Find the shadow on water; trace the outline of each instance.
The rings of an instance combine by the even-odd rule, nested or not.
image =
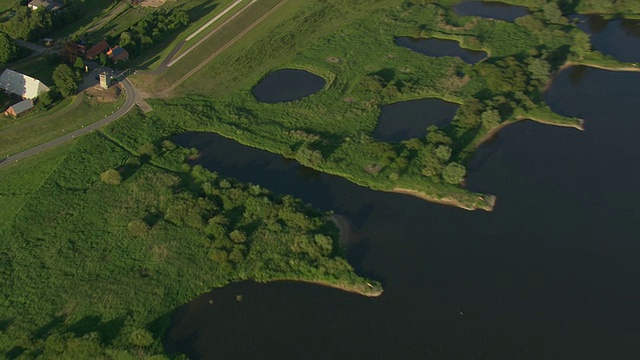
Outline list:
[[[326,82],[323,78],[309,72],[303,70],[291,69],[282,69],[271,73],[262,79],[260,83],[253,88],[253,94],[260,102],[272,103],[287,102],[301,99],[311,95],[319,91],[325,86]]]
[[[466,62],[472,64],[476,63],[486,58],[487,54],[482,51],[475,51],[461,48],[459,42],[452,40],[447,40],[432,38],[424,39],[409,37],[400,37],[395,39],[395,43],[400,46],[405,47],[414,51],[428,56],[437,57],[446,57],[448,56],[457,57]]]
[[[526,7],[520,6],[516,6],[498,2],[466,1],[453,6],[453,9],[456,14],[460,16],[475,16],[489,18],[512,22],[517,18],[529,14],[529,12]]]
[[[556,112],[587,119],[587,132],[524,121],[505,128],[492,144],[481,147],[477,156],[482,166],[472,163],[467,186],[498,195],[498,204],[493,212],[473,212],[432,204],[409,196],[371,191],[325,173],[310,181],[299,175],[296,164],[283,161],[279,156],[243,146],[212,134],[189,133],[176,136],[173,141],[182,146],[199,148],[203,156],[197,161],[206,168],[300,198],[320,209],[332,209],[352,220],[367,245],[348,254],[365,273],[384,279],[385,291],[381,298],[370,299],[328,288],[289,282],[262,284],[242,282],[202,295],[176,312],[164,343],[169,351],[182,351],[197,359],[232,358],[467,358],[498,359],[530,358],[561,359],[631,359],[640,357],[638,332],[640,291],[638,260],[640,249],[637,233],[640,197],[637,186],[640,169],[636,137],[640,130],[639,120],[640,74],[616,73],[587,68],[579,83],[572,82],[570,70],[560,73],[545,98]]]

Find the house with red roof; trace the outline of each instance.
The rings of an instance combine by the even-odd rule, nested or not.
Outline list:
[[[107,56],[109,56],[115,64],[116,63],[122,61],[128,61],[129,57],[129,55],[127,51],[123,48],[117,45],[116,46],[112,48],[107,52]]]
[[[106,40],[103,39],[102,41],[98,43],[93,46],[88,50],[87,50],[85,54],[87,59],[92,60],[99,56],[102,53],[108,50],[110,46],[109,45]]]

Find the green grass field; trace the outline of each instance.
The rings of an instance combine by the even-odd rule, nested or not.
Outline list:
[[[12,69],[35,78],[39,80],[49,87],[53,85],[52,75],[54,68],[61,62],[57,59],[49,59],[45,56],[35,56],[16,62]]]
[[[272,279],[313,280],[357,291],[369,291],[366,280],[355,275],[337,247],[337,229],[324,213],[318,212],[287,196],[276,196],[257,186],[241,184],[196,167],[192,169],[182,163],[189,152],[166,143],[151,156],[140,158],[104,136],[91,134],[61,148],[0,171],[0,199],[9,201],[9,207],[3,207],[0,231],[0,274],[4,281],[0,291],[0,325],[0,353],[7,357],[87,359],[91,358],[128,359],[128,353],[140,358],[163,353],[161,337],[167,327],[170,314],[176,307],[215,287],[246,279],[265,281]],[[103,175],[107,169],[120,175],[117,185],[107,183]],[[136,124],[146,119],[133,115],[121,122]],[[153,164],[162,163],[181,170],[170,170]]]
[[[87,29],[89,29],[95,21],[99,21],[102,17],[107,16],[112,8],[119,3],[109,0],[78,0],[84,10],[84,15],[79,19],[59,29],[56,29],[52,35],[55,39],[65,38],[73,35],[77,35],[82,38],[85,34]]]
[[[78,105],[69,104],[69,100],[65,100],[58,109],[52,109],[46,112],[34,114],[14,122],[12,126],[0,130],[0,153],[3,157],[17,153],[46,142],[87,125],[94,123],[115,111],[123,104],[125,99],[124,95],[120,95],[117,101],[110,103],[101,103],[84,95]]]
[[[16,7],[19,6],[20,2],[19,0],[0,0],[0,13],[4,12],[8,10]]]
[[[191,20],[191,22],[175,36],[171,36],[161,42],[154,45],[132,61],[131,66],[141,69],[155,69],[175,47],[177,44],[184,40],[203,25],[220,13],[235,0],[226,0],[214,1],[206,0],[204,1],[194,1],[189,3],[189,8],[185,8]],[[232,14],[237,9],[235,9],[210,26],[209,30],[214,27],[219,23]],[[190,43],[195,42],[199,38],[190,39]],[[208,31],[205,31],[199,36],[203,36]]]
[[[30,196],[37,191],[51,174],[64,159],[69,151],[74,147],[70,144],[56,148],[49,152],[26,159],[19,163],[0,170],[0,205],[0,230],[10,223]]]

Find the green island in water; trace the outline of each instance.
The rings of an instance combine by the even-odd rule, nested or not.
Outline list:
[[[131,49],[131,66],[141,69],[128,77],[150,111],[134,110],[105,128],[0,169],[0,279],[0,356],[23,359],[42,358],[162,359],[184,357],[165,353],[161,342],[174,309],[213,288],[244,280],[263,282],[283,280],[311,282],[375,298],[383,292],[381,283],[358,275],[345,259],[340,240],[340,221],[286,194],[274,194],[260,186],[242,183],[189,163],[200,155],[197,150],[177,147],[171,137],[186,131],[214,132],[241,143],[295,159],[303,165],[376,190],[406,194],[470,210],[492,210],[496,197],[464,189],[465,166],[478,146],[506,125],[525,119],[582,130],[583,120],[553,113],[542,98],[555,73],[568,66],[579,64],[614,70],[637,71],[635,64],[619,62],[592,49],[588,36],[565,16],[572,13],[640,16],[637,1],[504,1],[527,7],[530,13],[511,22],[456,14],[451,8],[457,1],[399,0],[259,0],[255,3],[199,0],[193,4],[218,4],[213,13],[197,20],[189,4],[185,13],[197,21],[183,23],[180,34],[146,47],[142,28],[126,23],[128,17],[106,16],[129,11],[130,5],[107,5],[87,0],[104,18],[81,29]],[[384,105],[431,97],[460,105],[450,124],[428,127],[423,136],[390,143],[375,138],[373,134]],[[321,90],[300,100],[277,103],[260,102],[251,91],[266,75],[280,69],[305,70],[326,80]],[[486,59],[471,65],[456,57],[429,57],[395,44],[396,38],[456,40],[462,48],[486,52]],[[218,13],[223,24],[214,32],[193,33]],[[172,55],[166,52],[192,33],[199,46],[180,45]],[[99,32],[113,20],[117,33]],[[182,59],[170,67],[155,58]],[[75,36],[70,23],[60,36]],[[146,10],[134,16],[156,16],[155,10]],[[183,11],[175,3],[161,11]]]

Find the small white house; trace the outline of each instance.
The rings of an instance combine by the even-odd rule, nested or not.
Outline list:
[[[33,99],[37,97],[41,94],[49,90],[47,86],[38,80],[7,68],[0,76],[0,87],[7,92],[19,95],[24,99]]]
[[[62,8],[63,5],[52,1],[46,0],[32,0],[26,5],[32,10],[39,10],[37,9],[43,8],[49,11],[56,11]]]

